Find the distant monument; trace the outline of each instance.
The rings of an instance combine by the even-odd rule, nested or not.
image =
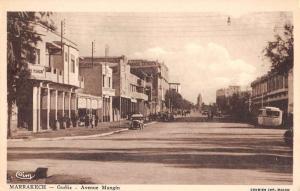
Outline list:
[[[198,111],[201,111],[202,110],[201,106],[202,108],[202,96],[200,92],[197,98],[197,107]]]

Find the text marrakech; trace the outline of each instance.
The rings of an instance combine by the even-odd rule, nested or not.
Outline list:
[[[39,189],[46,189],[46,185],[38,184],[13,184],[15,185],[10,185],[9,188],[12,189],[26,189],[30,190]]]

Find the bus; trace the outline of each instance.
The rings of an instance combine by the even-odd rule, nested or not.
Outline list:
[[[257,116],[258,125],[264,126],[277,127],[282,125],[283,119],[283,110],[282,112],[279,108],[273,107],[264,107],[259,110],[258,118]]]

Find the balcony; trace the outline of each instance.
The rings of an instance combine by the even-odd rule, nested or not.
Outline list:
[[[47,67],[40,65],[36,65],[28,63],[28,69],[30,73],[30,79],[40,80],[53,82],[55,83],[66,84],[64,81],[64,76],[63,78],[64,73],[63,70],[60,70],[56,68],[51,67]],[[79,75],[78,81],[74,84],[67,84],[69,85],[73,85],[82,88],[84,87],[84,79],[80,76]]]
[[[58,83],[63,83],[63,71],[55,68],[49,67],[47,67],[46,70],[46,80],[47,80]]]
[[[148,95],[147,95],[143,93],[136,92],[132,92],[131,95],[132,98],[137,99],[141,99],[147,101],[148,99]]]
[[[104,95],[109,96],[115,96],[115,89],[110,88],[106,87],[102,87],[102,95],[106,96]]]

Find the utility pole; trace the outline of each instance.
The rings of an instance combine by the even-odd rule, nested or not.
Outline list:
[[[94,47],[94,41],[92,41],[92,69],[94,65],[93,61]]]
[[[120,114],[119,121],[119,127],[121,127],[121,122],[122,112],[121,108],[122,109],[121,105],[122,103],[121,94],[122,96],[122,82],[121,67],[121,61],[119,64],[120,81],[120,88],[119,95],[120,93],[119,98],[119,114],[120,112],[119,116]]]
[[[61,21],[61,55],[63,55],[63,36],[65,33],[65,19]]]

